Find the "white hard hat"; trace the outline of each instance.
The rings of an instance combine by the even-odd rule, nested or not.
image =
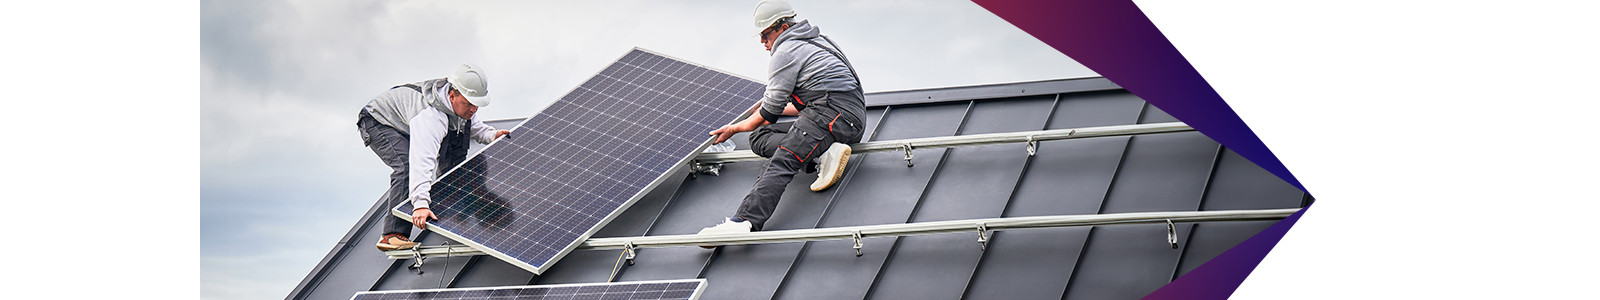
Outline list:
[[[780,0],[765,0],[758,3],[754,12],[754,21],[756,29],[758,32],[771,26],[778,20],[782,18],[796,16],[793,6],[786,1]]]
[[[487,107],[490,103],[490,99],[488,95],[486,78],[482,69],[470,64],[463,64],[447,77],[447,80],[452,87],[460,93],[473,105],[479,107]]]

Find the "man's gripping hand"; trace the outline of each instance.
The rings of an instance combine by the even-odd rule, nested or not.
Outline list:
[[[435,220],[439,219],[432,213],[430,209],[426,208],[419,208],[414,210],[411,219],[413,224],[420,229],[426,230],[426,222],[430,219]]]
[[[715,136],[715,140],[712,144],[717,144],[722,143],[729,139],[734,135],[738,133],[751,130],[744,130],[742,121],[741,123],[729,124],[711,132],[710,135]]]

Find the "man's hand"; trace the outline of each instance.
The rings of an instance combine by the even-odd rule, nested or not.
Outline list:
[[[714,144],[718,144],[730,139],[733,135],[747,130],[741,130],[742,121],[741,123],[729,124],[711,132],[710,135],[717,137],[713,143]]]
[[[509,130],[499,130],[496,134],[493,139],[498,139],[503,136],[509,134]]]
[[[417,227],[421,229],[426,230],[426,222],[430,219],[435,220],[439,219],[432,213],[430,209],[426,208],[419,208],[415,209],[412,215],[412,223]]]
[[[732,124],[726,125],[709,133],[716,137],[713,144],[725,142],[735,134],[742,132],[752,131],[761,126],[771,124],[759,116],[752,115],[746,119]]]

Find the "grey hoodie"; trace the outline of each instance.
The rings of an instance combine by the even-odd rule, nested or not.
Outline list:
[[[445,114],[448,118],[449,130],[460,130],[468,121],[459,117],[453,111],[446,103],[448,99],[441,99],[434,91],[448,85],[446,78],[440,78],[412,83],[420,88],[414,89],[402,86],[394,87],[377,96],[366,105],[366,109],[377,122],[394,128],[403,133],[410,134],[410,120],[418,114],[422,109],[435,109]]]
[[[813,42],[843,54],[837,47],[821,37],[818,27],[810,25],[808,21],[799,21],[781,34],[774,43],[769,64],[769,75],[768,82],[762,101],[763,117],[780,115],[791,96],[796,90],[821,91],[850,91],[859,89],[858,82],[848,66],[839,58],[821,48],[801,40],[816,38]]]
[[[407,146],[408,186],[408,198],[415,208],[425,208],[429,206],[432,186],[436,177],[452,166],[439,166],[438,155],[448,131],[459,131],[468,128],[471,139],[487,144],[493,141],[498,130],[474,118],[463,118],[455,114],[446,95],[447,79],[441,78],[394,87],[371,100],[365,108],[369,115],[381,124],[389,126],[407,135],[409,142]]]

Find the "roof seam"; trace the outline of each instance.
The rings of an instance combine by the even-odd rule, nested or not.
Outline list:
[[[1207,199],[1216,175],[1218,171],[1225,149],[1225,147],[1219,143],[1215,152],[1211,166],[1204,184],[1200,192],[1199,199],[1195,206],[1195,211],[1201,211]],[[1187,224],[1188,231],[1184,236],[1180,252],[1178,258],[1174,263],[1173,270],[1168,282],[1172,281],[1179,277],[1182,270],[1184,260],[1188,255],[1189,247],[1188,242],[1193,236],[1196,228],[1200,224]]]
[[[811,227],[814,228],[819,228],[832,212],[834,205],[837,201],[860,165],[850,165],[839,182],[822,213]],[[782,292],[789,283],[795,269],[812,245],[811,240],[804,243],[791,260],[778,284],[774,289],[767,299],[776,299]],[[876,140],[884,124],[883,120],[891,111],[892,107],[885,107],[884,111],[878,115],[878,119],[868,137],[864,140]]]
[[[1016,181],[1013,185],[1005,203],[1000,212],[1000,217],[1009,217],[1011,213],[1012,204],[1016,198],[1021,185],[1029,171],[1034,160],[1035,156],[1030,154],[1025,160]],[[961,296],[964,300],[969,297],[974,283],[977,279],[978,273],[984,266],[984,262],[988,260],[990,252],[985,249],[980,256],[969,275],[962,292]],[[1041,125],[1039,130],[1048,130],[1050,125],[1053,120],[1060,105],[1062,94],[1057,93],[1052,101],[1051,108]],[[990,235],[988,243],[992,244],[997,242],[1000,232],[995,232]]]
[[[939,161],[930,175],[928,181],[924,183],[923,187],[919,196],[911,211],[903,222],[908,223],[915,219],[928,195],[931,186],[934,181],[939,180],[940,175],[944,165],[948,159],[951,148],[943,148],[941,154]],[[886,255],[883,262],[879,267],[865,295],[865,298],[871,298],[876,292],[884,274],[898,252],[900,243],[904,237],[895,237],[895,241],[891,245],[889,251]],[[972,110],[975,105],[976,101],[968,101],[968,105],[960,122],[959,122],[955,131],[952,135],[960,135],[964,130],[972,114]]]
[[[1119,159],[1108,183],[1106,187],[1096,211],[1096,214],[1104,213],[1105,204],[1111,196],[1113,190],[1122,171],[1132,144],[1133,137],[1129,137],[1123,141],[1124,147],[1119,155]],[[1065,300],[1075,281],[1081,273],[1076,269],[1082,266],[1084,257],[1089,248],[1089,244],[1093,242],[1097,227],[1091,227],[1084,240],[1074,264],[1074,269],[1067,279],[1067,283],[1064,286],[1060,298]],[[1142,124],[1143,119],[1151,106],[1147,101],[1141,107],[1139,114],[1134,121],[1135,124]]]
[[[648,236],[654,230],[656,225],[660,222],[661,218],[672,204],[682,197],[685,190],[681,187],[686,183],[680,182],[678,187],[675,188],[672,196],[668,198],[662,206],[661,210],[657,212],[645,229],[639,236]],[[631,265],[623,264],[616,267],[614,273],[607,281],[612,282],[624,275]],[[656,187],[661,189],[661,186]]]

